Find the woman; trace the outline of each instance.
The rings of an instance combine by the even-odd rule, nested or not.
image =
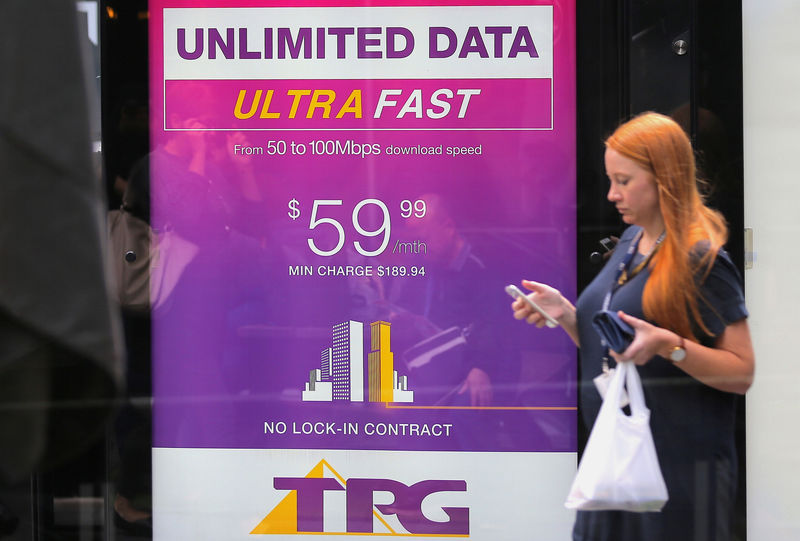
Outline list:
[[[670,498],[661,513],[635,513],[616,511],[578,511],[573,533],[573,541],[649,541],[730,540],[737,468],[734,441],[735,395],[745,393],[753,381],[754,359],[739,274],[722,248],[727,239],[727,229],[722,215],[706,207],[698,191],[692,146],[682,129],[671,118],[648,112],[620,126],[606,142],[605,165],[610,184],[607,199],[614,203],[624,222],[629,225],[606,266],[580,296],[575,306],[550,286],[523,280],[531,298],[556,320],[580,348],[582,376],[580,397],[584,421],[591,428],[602,401],[591,380],[601,373],[605,350],[591,324],[592,315],[605,304],[636,330],[633,341],[623,353],[609,352],[616,362],[632,361],[637,365],[651,413],[650,425]],[[542,327],[544,318],[518,298],[512,305],[514,317]],[[619,264],[627,261],[622,273]]]

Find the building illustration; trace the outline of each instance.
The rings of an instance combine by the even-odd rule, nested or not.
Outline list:
[[[305,388],[302,399],[304,401],[332,401],[333,397],[333,384],[330,377],[331,371],[331,364],[332,348],[325,348],[321,354],[321,368],[311,370],[309,376],[309,381],[305,384]]]
[[[302,401],[338,401],[365,402],[365,395],[369,402],[413,402],[414,392],[408,389],[407,376],[398,374],[394,367],[394,360],[391,348],[391,323],[377,321],[370,323],[369,353],[366,359],[364,353],[364,323],[350,320],[332,326],[332,347],[327,347],[321,351],[319,368],[312,369],[302,394]],[[368,386],[365,386],[365,359],[367,367]]]
[[[364,378],[363,363],[363,322],[347,321],[333,327],[333,345],[331,357],[331,378],[333,382],[333,400],[348,400],[356,402],[364,401],[363,382]]]
[[[394,356],[391,350],[391,324],[383,321],[378,321],[370,323],[370,352],[368,357],[369,365],[369,402],[413,402],[413,391],[407,390],[407,376],[398,377],[398,373],[394,368]]]

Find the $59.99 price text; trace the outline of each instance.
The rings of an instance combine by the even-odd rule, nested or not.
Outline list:
[[[379,199],[368,198],[360,201],[352,208],[351,217],[353,228],[363,238],[352,242],[353,247],[361,256],[370,257],[381,255],[386,249],[390,242],[392,226],[391,215],[388,206]],[[314,199],[309,218],[308,230],[328,233],[325,239],[307,237],[308,248],[316,255],[326,257],[338,254],[346,243],[346,232],[341,222],[334,217],[326,216],[326,211],[332,211],[331,207],[341,207],[344,201],[331,199],[319,200]],[[424,200],[403,200],[400,204],[401,217],[405,219],[421,219],[426,215],[427,206]],[[393,246],[392,253],[427,253],[427,247],[423,241],[411,239],[402,241],[397,240]],[[288,217],[296,221],[302,215],[300,202],[294,198],[288,202]],[[371,249],[362,242],[365,238],[379,238],[380,242],[376,248]],[[369,217],[362,217],[362,211],[369,207],[374,207]],[[375,217],[375,208],[379,211],[377,221]]]

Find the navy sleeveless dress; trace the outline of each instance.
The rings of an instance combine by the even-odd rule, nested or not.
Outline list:
[[[660,513],[637,513],[618,511],[578,511],[573,531],[573,541],[726,541],[731,539],[736,486],[737,462],[734,440],[734,426],[737,395],[716,390],[696,380],[662,357],[657,356],[638,369],[642,381],[646,402],[651,411],[650,424],[661,468],[669,493],[669,500]],[[625,231],[610,260],[580,296],[576,305],[580,345],[581,381],[579,397],[583,422],[591,429],[601,404],[601,399],[591,380],[601,372],[603,349],[591,323],[591,316],[600,309],[605,295],[612,285],[616,268],[640,228],[632,225]],[[718,336],[726,326],[747,316],[740,276],[727,254],[721,250],[711,270],[700,286],[701,295],[707,303],[700,301],[699,306],[705,326]],[[643,288],[650,274],[649,269],[644,269],[616,291],[609,307],[643,319],[642,298]],[[697,332],[703,345],[713,346],[716,338]],[[644,257],[637,253],[631,266],[635,265]]]

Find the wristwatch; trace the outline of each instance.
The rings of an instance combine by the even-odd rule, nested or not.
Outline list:
[[[680,363],[685,359],[686,355],[685,342],[683,337],[681,335],[679,345],[673,347],[668,356],[669,360],[675,363]]]

